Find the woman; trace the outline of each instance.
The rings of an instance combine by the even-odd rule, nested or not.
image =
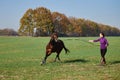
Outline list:
[[[107,51],[107,46],[109,45],[107,39],[105,37],[104,33],[100,32],[102,33],[99,34],[100,38],[96,40],[89,40],[89,42],[98,42],[99,41],[100,42],[100,46],[101,58],[101,65],[102,65],[106,64],[105,55]]]

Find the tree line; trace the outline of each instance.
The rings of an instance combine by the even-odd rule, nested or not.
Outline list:
[[[0,29],[0,36],[18,36],[18,32],[13,29],[6,28],[4,29]]]
[[[28,9],[25,13],[20,20],[20,26],[18,31],[19,35],[24,36],[48,36],[52,34],[54,32],[58,33],[60,37],[61,36],[97,36],[100,32],[104,32],[107,36],[120,36],[120,30],[118,28],[109,26],[109,25],[100,24],[93,21],[80,18],[70,17],[68,17],[64,14],[57,12],[52,12],[48,9],[44,7],[39,7],[35,9]]]

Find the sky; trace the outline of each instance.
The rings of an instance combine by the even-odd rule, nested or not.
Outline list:
[[[119,28],[120,30],[120,0],[0,0],[0,29],[9,28],[11,28],[17,31],[19,29],[20,25],[20,20],[24,14],[29,8],[34,9],[38,8],[39,7],[44,7],[48,9],[52,12],[58,12],[64,14],[68,17],[72,17],[81,18],[87,19],[95,22],[103,24],[108,25]]]

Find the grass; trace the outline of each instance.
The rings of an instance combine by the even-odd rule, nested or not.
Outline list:
[[[0,37],[0,80],[120,80],[120,41],[119,43],[120,37],[107,37],[108,40],[110,45],[109,44],[107,55],[106,53],[107,65],[105,66],[99,66],[100,55],[99,48],[99,43],[91,43],[93,44],[86,42],[90,39],[95,39],[98,37],[81,37],[73,38],[75,37],[63,38],[59,38],[62,40],[63,40],[66,46],[66,47],[70,49],[70,53],[68,54],[69,55],[65,54],[64,49],[61,53],[60,57],[62,61],[62,62],[56,61],[58,62],[53,62],[56,55],[55,53],[54,53],[48,57],[47,62],[45,65],[41,66],[40,64],[42,60],[45,55],[45,47],[49,40],[49,37],[4,37]]]

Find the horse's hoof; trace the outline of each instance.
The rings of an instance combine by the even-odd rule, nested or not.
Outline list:
[[[46,63],[41,63],[41,66],[45,64]]]
[[[43,62],[42,60],[41,65],[45,64],[44,60]]]
[[[42,65],[45,63],[41,62],[41,66]]]

